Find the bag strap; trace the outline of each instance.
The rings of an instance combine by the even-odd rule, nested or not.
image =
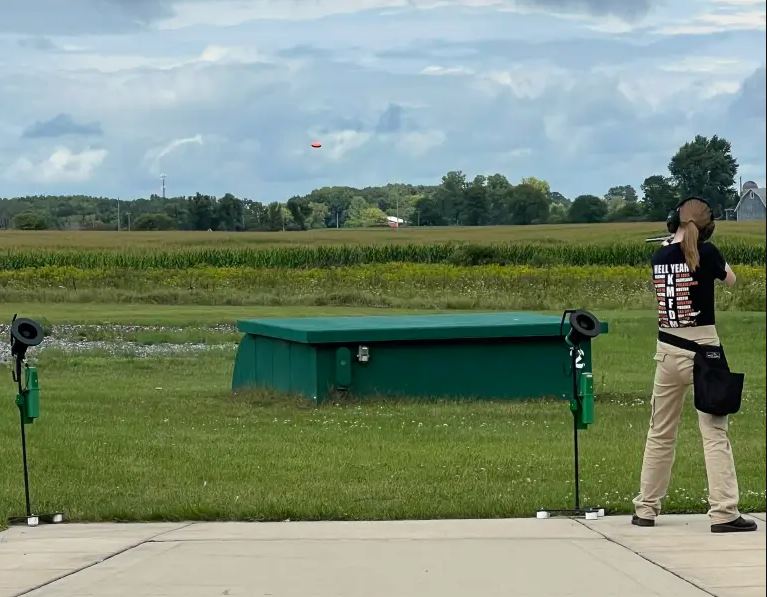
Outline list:
[[[697,352],[703,348],[698,344],[696,342],[675,336],[659,330],[658,335],[658,341],[671,345],[681,349],[693,352]]]

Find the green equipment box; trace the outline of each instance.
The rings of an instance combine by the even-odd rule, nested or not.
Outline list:
[[[296,318],[290,319],[267,318],[238,321],[238,329],[244,333],[237,352],[232,384],[233,392],[254,388],[265,388],[302,395],[321,402],[335,391],[345,391],[355,396],[386,395],[421,397],[523,398],[550,396],[559,398],[571,396],[571,385],[569,348],[560,334],[561,317],[523,312],[502,313],[390,316]],[[587,340],[581,346],[584,352],[582,371],[591,371],[591,345]],[[607,323],[601,322],[601,333],[607,332]],[[569,322],[564,323],[563,334],[569,332]]]

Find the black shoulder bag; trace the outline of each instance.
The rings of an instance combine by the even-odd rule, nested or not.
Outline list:
[[[730,371],[722,346],[701,345],[691,341],[660,331],[658,335],[658,341],[695,353],[693,372],[694,396],[694,403],[697,410],[710,414],[720,416],[736,413],[740,409],[744,379],[744,373],[734,373]]]

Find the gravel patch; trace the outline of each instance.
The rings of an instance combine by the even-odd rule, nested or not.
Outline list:
[[[150,326],[111,324],[101,325],[81,325],[69,324],[51,326],[48,334],[40,345],[30,349],[28,353],[30,360],[34,360],[34,355],[49,350],[59,351],[68,354],[80,354],[90,352],[101,352],[116,356],[145,357],[168,356],[179,356],[216,351],[235,351],[237,342],[212,344],[204,343],[161,343],[143,344],[122,339],[124,335],[140,332],[182,333],[190,328],[167,326]],[[9,338],[10,324],[0,324],[0,362],[9,362],[11,358]],[[222,324],[215,326],[206,326],[200,330],[217,333],[232,333],[236,331],[235,326]],[[105,334],[115,337],[108,340],[88,340],[80,338],[99,334]]]

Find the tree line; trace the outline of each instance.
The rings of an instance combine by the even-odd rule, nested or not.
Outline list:
[[[601,196],[586,194],[571,199],[552,189],[545,180],[529,177],[514,185],[503,174],[479,175],[470,180],[460,171],[447,172],[438,185],[391,184],[360,189],[349,187],[323,187],[302,196],[293,196],[285,202],[264,203],[228,193],[220,197],[197,193],[192,196],[164,198],[154,195],[147,199],[120,201],[111,198],[83,196],[34,196],[0,199],[0,228],[35,229],[86,229],[267,231],[386,225],[386,216],[397,216],[411,226],[474,226],[512,224],[662,220],[682,197],[697,195],[706,197],[713,206],[716,217],[723,217],[726,209],[733,207],[738,199],[734,181],[738,162],[732,157],[730,143],[722,138],[696,136],[694,140],[682,146],[668,164],[669,175],[655,174],[646,178],[641,186],[642,197],[631,185],[612,186]]]

